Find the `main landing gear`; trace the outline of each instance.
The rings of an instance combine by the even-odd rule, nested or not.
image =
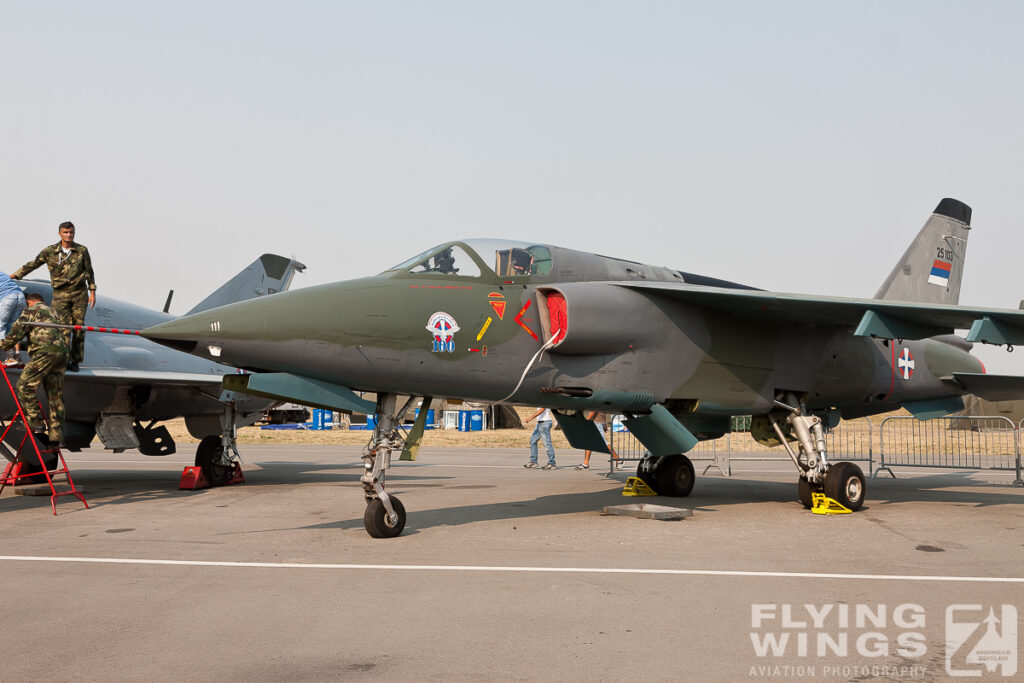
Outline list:
[[[363,453],[364,473],[360,480],[362,484],[367,505],[364,515],[364,526],[370,536],[376,538],[391,538],[401,534],[406,525],[406,512],[401,500],[385,491],[385,471],[390,468],[392,451],[402,452],[404,441],[399,431],[404,416],[417,397],[411,397],[401,409],[396,412],[397,395],[389,393],[379,393],[377,400],[377,421],[370,441]]]
[[[204,437],[197,448],[195,459],[195,465],[201,468],[204,477],[211,486],[221,486],[227,484],[233,476],[235,471],[235,464],[240,458],[236,443],[237,430],[236,425],[236,406],[234,401],[228,401],[225,405],[225,411],[221,418],[221,435],[212,435]]]
[[[858,510],[863,504],[866,492],[866,480],[859,465],[848,462],[831,463],[827,456],[823,425],[819,417],[809,414],[805,406],[791,394],[775,400],[776,410],[769,413],[767,417],[775,433],[799,471],[798,496],[801,503],[809,510],[812,506],[812,493],[822,493],[852,511]],[[795,436],[799,446],[799,454],[794,452],[779,421],[784,422]]]
[[[659,495],[673,497],[686,497],[691,493],[695,482],[695,470],[689,458],[681,453],[663,456],[646,455],[638,464],[637,475],[645,484]]]

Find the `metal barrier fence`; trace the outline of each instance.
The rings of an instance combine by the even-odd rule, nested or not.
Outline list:
[[[1010,470],[1016,472],[1014,486],[1023,486],[1021,435],[1024,430],[1024,418],[1016,425],[1006,417],[971,416],[938,418],[922,422],[911,416],[893,416],[885,418],[878,427],[868,418],[840,422],[837,427],[826,432],[826,447],[831,461],[866,462],[868,473],[873,477],[884,471],[895,477],[891,466],[984,470]],[[718,439],[699,442],[687,455],[694,462],[708,462],[703,472],[716,467],[724,476],[731,476],[731,461],[790,461],[782,447],[766,447],[756,442],[749,434],[749,418],[738,417],[733,420],[734,430]],[[615,416],[610,442],[622,462],[639,461],[646,453],[645,447],[629,432],[622,427],[620,416]],[[613,471],[614,461],[609,457],[609,472]]]
[[[731,476],[731,461],[767,461],[792,462],[783,447],[768,447],[757,442],[749,434],[750,416],[735,416],[732,422],[734,430],[717,439],[701,441],[686,455],[694,462],[708,462],[704,469],[705,474],[711,468],[717,469],[725,476]],[[872,470],[875,432],[874,427],[869,417],[855,420],[841,422],[837,427],[826,432],[826,447],[830,456],[841,460],[867,462],[869,474]],[[614,416],[610,442],[621,462],[639,461],[647,452],[643,444],[621,425],[621,416]],[[608,464],[610,473],[614,465],[611,457]]]
[[[968,416],[936,418],[923,422],[908,416],[894,416],[883,419],[880,429],[879,465],[873,476],[885,471],[895,478],[890,466],[899,466],[987,470],[1012,470],[1016,472],[1015,486],[1024,484],[1021,478],[1020,430],[1010,419],[1002,416]]]

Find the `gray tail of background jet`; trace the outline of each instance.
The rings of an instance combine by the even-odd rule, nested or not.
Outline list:
[[[302,263],[276,254],[264,254],[246,268],[191,309],[186,315],[193,314],[217,307],[287,290],[290,286],[295,273],[303,271],[306,267]]]
[[[959,298],[972,212],[970,207],[955,199],[943,198],[875,295],[876,299],[924,303],[957,304]]]

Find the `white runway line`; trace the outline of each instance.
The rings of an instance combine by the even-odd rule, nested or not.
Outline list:
[[[495,566],[367,564],[329,563],[280,563],[176,560],[125,558],[52,557],[40,556],[10,556],[2,555],[0,561],[142,565],[243,568],[296,569],[372,570],[475,572],[566,573],[599,574],[623,574],[781,578],[877,580],[891,581],[1001,583],[1024,583],[1024,577],[994,577],[851,574],[829,573],[774,572],[684,569],[561,567]]]

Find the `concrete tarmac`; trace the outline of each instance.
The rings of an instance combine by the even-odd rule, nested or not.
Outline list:
[[[0,631],[3,635],[2,680],[481,680],[942,680],[982,673],[985,679],[1021,676],[1024,599],[1024,490],[1011,487],[1013,473],[896,469],[897,479],[868,480],[868,502],[858,514],[829,517],[813,515],[796,503],[796,476],[787,462],[734,462],[732,478],[709,471],[688,499],[642,499],[695,509],[691,519],[669,522],[602,515],[603,506],[637,501],[619,495],[627,474],[572,470],[581,454],[563,451],[556,471],[525,470],[526,450],[423,450],[415,463],[396,463],[387,482],[409,512],[408,528],[399,539],[372,539],[363,531],[359,449],[349,447],[244,446],[246,484],[194,492],[176,489],[182,468],[192,462],[188,446],[163,459],[91,449],[67,458],[91,508],[63,496],[53,517],[46,497],[0,495]],[[968,655],[991,644],[992,672]]]

